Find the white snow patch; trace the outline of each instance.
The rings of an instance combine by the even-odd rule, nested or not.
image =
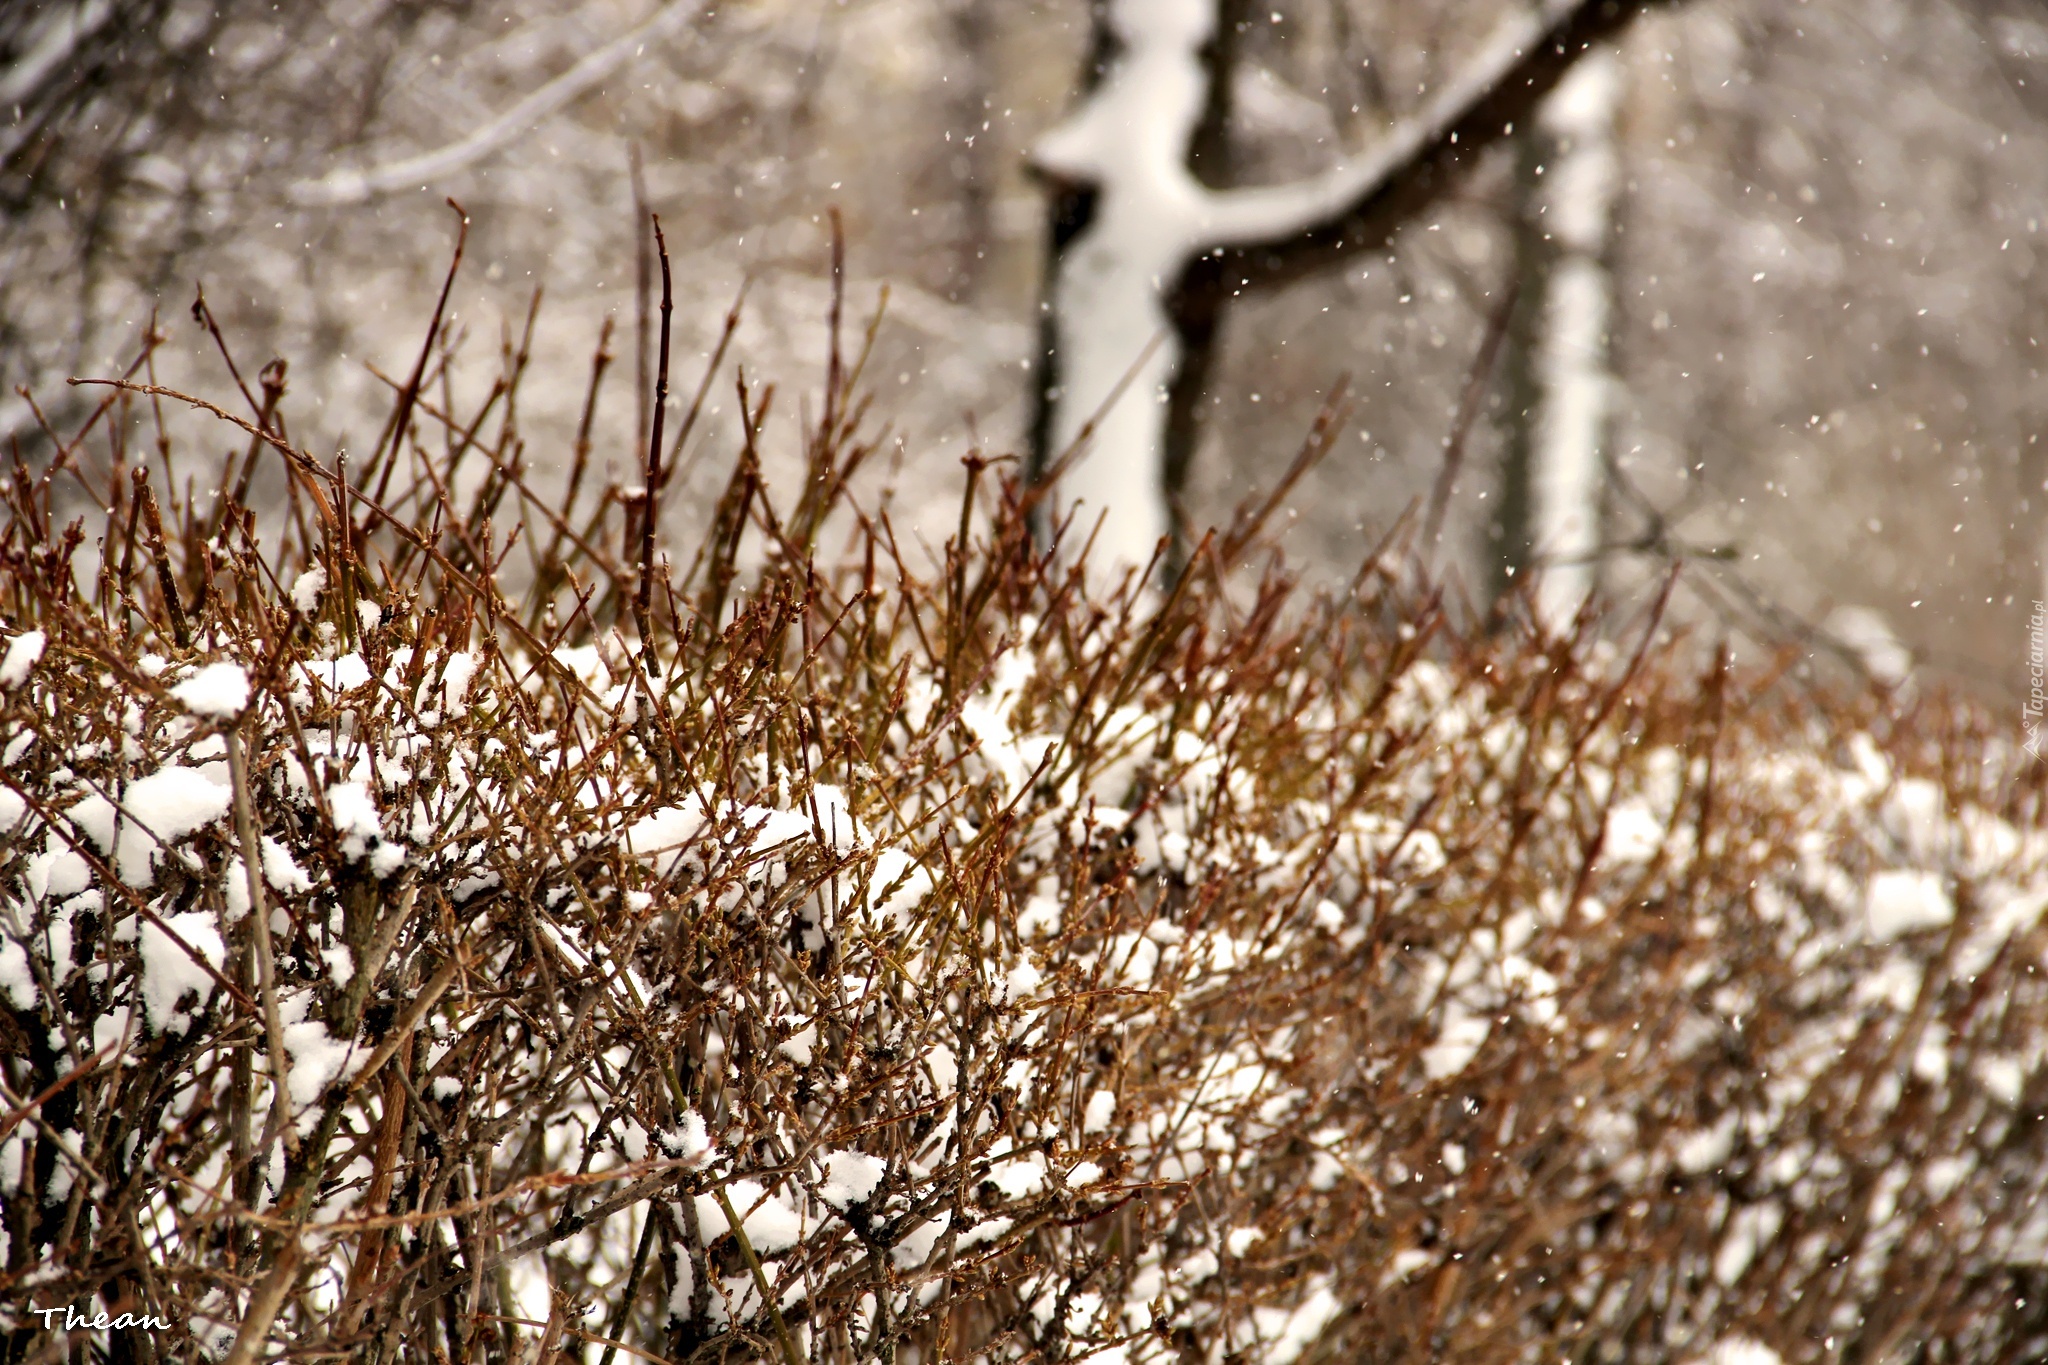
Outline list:
[[[1645,802],[1627,801],[1616,804],[1608,813],[1602,850],[1603,862],[1625,865],[1645,863],[1655,856],[1663,841],[1664,824]]]
[[[933,879],[909,855],[890,847],[881,851],[876,857],[870,881],[871,913],[880,923],[888,923],[915,911],[934,887]]]
[[[25,681],[34,667],[42,659],[47,643],[46,633],[40,630],[30,630],[13,638],[9,643],[4,659],[0,659],[0,688],[13,688]]]
[[[1476,1056],[1490,1034],[1491,1022],[1488,1018],[1467,1014],[1453,1006],[1449,1008],[1437,1042],[1423,1050],[1422,1058],[1425,1074],[1432,1080],[1443,1080],[1461,1073]]]
[[[26,952],[22,945],[11,938],[0,939],[0,992],[16,1010],[27,1011],[35,1007],[39,994]]]
[[[150,1027],[162,1033],[177,1013],[177,1004],[187,991],[196,992],[202,1005],[213,993],[217,981],[180,945],[179,940],[218,971],[225,962],[225,949],[212,915],[200,911],[164,917],[163,928],[148,920],[141,921],[138,942],[141,971],[142,1006]]]
[[[261,860],[265,880],[273,889],[286,894],[304,893],[312,889],[312,880],[298,865],[287,848],[276,840],[266,836],[261,839]]]
[[[811,1066],[818,1037],[816,1024],[810,1024],[798,1030],[777,1046],[777,1052],[800,1066]]]
[[[286,1024],[283,1029],[284,1046],[290,1060],[286,1083],[294,1108],[302,1110],[316,1103],[345,1069],[352,1052],[351,1043],[333,1038],[324,1022],[313,1020]],[[302,1011],[309,1002],[302,996],[298,1007]]]
[[[1763,1203],[1737,1208],[1728,1219],[1726,1233],[1714,1259],[1714,1275],[1723,1286],[1732,1287],[1742,1278],[1758,1253],[1774,1238],[1783,1220],[1783,1210],[1775,1203]]]
[[[1733,1337],[1717,1342],[1702,1359],[1702,1365],[1783,1365],[1782,1357],[1774,1350],[1751,1338]]]
[[[1403,1281],[1416,1272],[1434,1263],[1435,1257],[1431,1252],[1418,1248],[1409,1248],[1396,1253],[1389,1263],[1385,1278],[1386,1283]]]
[[[329,694],[342,694],[368,683],[373,677],[367,664],[359,653],[351,653],[331,661],[312,661],[298,665],[296,670],[300,679],[316,683]]]
[[[715,1145],[709,1135],[707,1127],[701,1115],[693,1110],[685,1113],[677,1125],[675,1132],[677,1158],[693,1164],[701,1164],[713,1149]]]
[[[1916,931],[1944,926],[1953,921],[1956,909],[1940,874],[1925,870],[1897,869],[1878,873],[1871,878],[1866,893],[1866,915],[1871,935],[1881,941],[1889,941]]]
[[[451,654],[444,668],[442,687],[442,708],[444,715],[450,718],[459,718],[467,712],[467,696],[480,663],[473,654],[464,651]]]
[[[922,1224],[903,1234],[892,1253],[892,1259],[899,1269],[912,1269],[924,1263],[941,1237],[951,1225],[951,1213],[941,1213],[938,1217]]]
[[[1014,1226],[1014,1220],[1007,1217],[997,1217],[978,1223],[955,1240],[956,1251],[963,1252],[999,1239],[1008,1233]]]
[[[328,576],[324,567],[316,566],[295,577],[290,593],[294,608],[300,615],[311,616],[316,611],[319,597],[328,585]]]
[[[804,1221],[797,1212],[756,1182],[742,1179],[729,1182],[724,1188],[725,1196],[739,1216],[747,1239],[757,1253],[766,1254],[786,1249],[800,1242],[804,1234]],[[696,1208],[701,1234],[706,1244],[730,1230],[731,1225],[714,1194],[696,1195]]]
[[[115,850],[117,874],[132,887],[145,888],[154,885],[155,869],[164,849],[225,816],[232,803],[232,793],[194,768],[171,764],[129,785],[120,798],[127,817],[119,821],[118,846]],[[110,840],[91,831],[103,850]],[[79,809],[75,807],[71,815],[76,823]]]
[[[1001,1163],[991,1168],[986,1179],[1007,1197],[1014,1200],[1027,1198],[1044,1187],[1048,1175],[1043,1156],[1034,1155],[1026,1158]]]
[[[1051,938],[1059,934],[1062,923],[1061,903],[1051,895],[1035,894],[1028,897],[1017,918],[1016,926],[1019,937],[1027,942],[1039,937]]]
[[[328,786],[325,799],[336,830],[343,838],[343,853],[352,860],[361,859],[371,840],[382,839],[382,830],[377,809],[366,785],[360,782],[344,782]]]
[[[1733,1148],[1739,1114],[1732,1110],[1712,1127],[1696,1130],[1675,1139],[1672,1146],[1674,1164],[1679,1170],[1696,1175],[1718,1168],[1726,1162]]]
[[[1343,1311],[1343,1305],[1330,1290],[1326,1277],[1318,1276],[1312,1282],[1315,1286],[1299,1306],[1291,1310],[1274,1307],[1262,1307],[1252,1310],[1252,1325],[1267,1348],[1255,1356],[1265,1365],[1290,1365],[1318,1340],[1324,1331]]]
[[[833,1209],[843,1211],[851,1205],[869,1199],[886,1173],[886,1164],[882,1159],[855,1151],[836,1150],[825,1152],[823,1159],[825,1177],[818,1185],[818,1196]]]
[[[238,716],[247,708],[250,697],[250,684],[245,670],[236,663],[225,662],[208,665],[172,689],[172,695],[192,714],[215,719],[229,720]]]
[[[2022,1060],[2013,1056],[1994,1054],[1977,1059],[1972,1072],[1990,1096],[2008,1106],[2017,1105],[2024,1092],[2028,1068]]]
[[[672,875],[681,861],[684,851],[703,829],[707,821],[702,803],[695,809],[674,807],[656,811],[638,820],[624,832],[624,847],[629,856],[656,862],[658,875]]]

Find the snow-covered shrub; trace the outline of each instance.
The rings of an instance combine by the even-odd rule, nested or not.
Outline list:
[[[1297,602],[1276,574],[1249,596],[1222,577],[1245,537],[1200,549],[1174,593],[1104,603],[1031,544],[1021,491],[990,486],[941,574],[908,569],[883,516],[845,491],[865,448],[846,392],[828,396],[806,491],[780,516],[746,452],[685,572],[621,534],[645,490],[562,496],[524,471],[511,404],[495,389],[482,412],[404,401],[406,437],[358,467],[315,460],[278,420],[119,391],[51,468],[0,483],[0,993],[6,996],[0,1162],[9,1358],[64,1327],[118,1356],[421,1360],[1103,1361],[1881,1359],[1909,1342],[1935,1360],[2015,1360],[2048,1350],[2043,779],[1993,721],[1938,700],[1899,720],[1661,651],[1519,636],[1462,638],[1387,565],[1343,601]],[[225,474],[163,478],[180,422],[229,420],[250,443]],[[288,473],[287,500],[258,517],[234,500],[240,470]],[[168,452],[137,465],[138,417]]]

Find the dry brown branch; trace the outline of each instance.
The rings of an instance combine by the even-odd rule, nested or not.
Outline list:
[[[155,384],[98,380],[165,403],[165,469],[135,493],[111,423],[73,443],[80,477],[124,490],[96,557],[69,524],[58,480],[0,481],[0,952],[5,1348],[15,1360],[58,1348],[32,1314],[73,1305],[171,1318],[160,1355],[512,1362],[577,1341],[655,1361],[1075,1360],[1541,1359],[1690,1360],[1747,1338],[1798,1362],[1928,1341],[1931,1359],[2001,1362],[2035,1351],[2043,1184],[2042,777],[1989,717],[1936,697],[1877,739],[1871,697],[1786,697],[1771,671],[1694,670],[1647,611],[1624,651],[1464,624],[1384,546],[1341,599],[1303,599],[1279,567],[1246,592],[1215,564],[1251,553],[1267,501],[1201,547],[1170,593],[1103,600],[1036,549],[1009,463],[982,462],[942,574],[924,581],[848,491],[868,447],[857,360],[831,367],[836,397],[801,435],[813,494],[782,499],[756,457],[776,418],[763,390],[744,385],[738,465],[691,580],[651,550],[668,437],[650,411],[646,499],[496,526],[494,498],[547,507],[548,489],[485,418],[514,410],[522,366],[508,341],[502,384],[470,408],[424,381],[366,492],[292,442],[281,387],[248,418]],[[242,507],[229,479],[173,477],[199,413],[229,423],[292,470],[281,507]],[[141,1351],[135,1328],[108,1326],[91,1349]],[[239,711],[210,691],[225,666],[247,686]],[[844,562],[817,553],[827,525],[852,536]],[[1335,403],[1295,468],[1326,447]]]

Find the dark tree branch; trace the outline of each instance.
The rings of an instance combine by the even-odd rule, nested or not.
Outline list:
[[[1243,288],[1270,288],[1310,275],[1357,251],[1384,247],[1403,225],[1419,215],[1467,174],[1482,154],[1532,117],[1536,108],[1587,49],[1612,39],[1642,12],[1675,0],[1585,0],[1553,28],[1551,41],[1534,46],[1505,77],[1491,86],[1457,118],[1380,178],[1364,195],[1337,213],[1284,238],[1226,250],[1225,257]]]

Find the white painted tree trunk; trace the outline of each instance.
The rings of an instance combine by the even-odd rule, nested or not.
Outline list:
[[[1204,189],[1187,168],[1189,146],[1207,99],[1208,74],[1199,55],[1215,21],[1215,0],[1114,0],[1110,16],[1125,53],[1074,117],[1044,137],[1033,151],[1039,168],[1097,190],[1091,221],[1061,256],[1052,292],[1058,371],[1048,446],[1055,457],[1077,447],[1093,422],[1057,493],[1055,518],[1072,508],[1077,539],[1095,538],[1090,564],[1108,577],[1145,564],[1169,529],[1163,477],[1167,392],[1181,357],[1164,301],[1196,248]]]
[[[1143,251],[1142,272],[1135,256],[1122,254],[1092,230],[1069,256],[1053,289],[1060,343],[1060,382],[1051,429],[1052,450],[1062,453],[1082,440],[1085,426],[1094,423],[1055,500],[1055,517],[1074,505],[1074,535],[1084,542],[1093,535],[1092,560],[1112,574],[1148,563],[1169,528],[1164,469],[1168,390],[1181,361],[1180,348],[1152,279],[1180,273],[1187,263],[1157,249]]]
[[[1051,291],[1057,390],[1052,394],[1047,456],[1055,459],[1079,447],[1056,494],[1055,511],[1074,510],[1075,544],[1094,536],[1090,575],[1106,583],[1149,561],[1169,529],[1164,467],[1168,390],[1182,359],[1166,302],[1189,263],[1204,251],[1284,243],[1366,201],[1492,92],[1530,52],[1592,0],[1545,0],[1514,6],[1463,71],[1365,153],[1291,185],[1215,191],[1198,182],[1188,168],[1189,146],[1207,102],[1212,74],[1200,55],[1217,22],[1217,0],[1109,0],[1108,19],[1122,50],[1110,71],[1077,110],[1033,147],[1033,164],[1052,177],[1096,190],[1092,219],[1060,255]]]
[[[1537,206],[1554,251],[1545,281],[1533,368],[1539,390],[1531,447],[1530,490],[1532,562],[1540,567],[1535,592],[1538,615],[1549,630],[1566,630],[1597,584],[1606,437],[1615,382],[1609,367],[1609,337],[1613,313],[1613,283],[1607,263],[1619,177],[1614,120],[1621,90],[1619,63],[1612,52],[1600,51],[1581,59],[1543,104],[1537,128],[1550,147]]]

